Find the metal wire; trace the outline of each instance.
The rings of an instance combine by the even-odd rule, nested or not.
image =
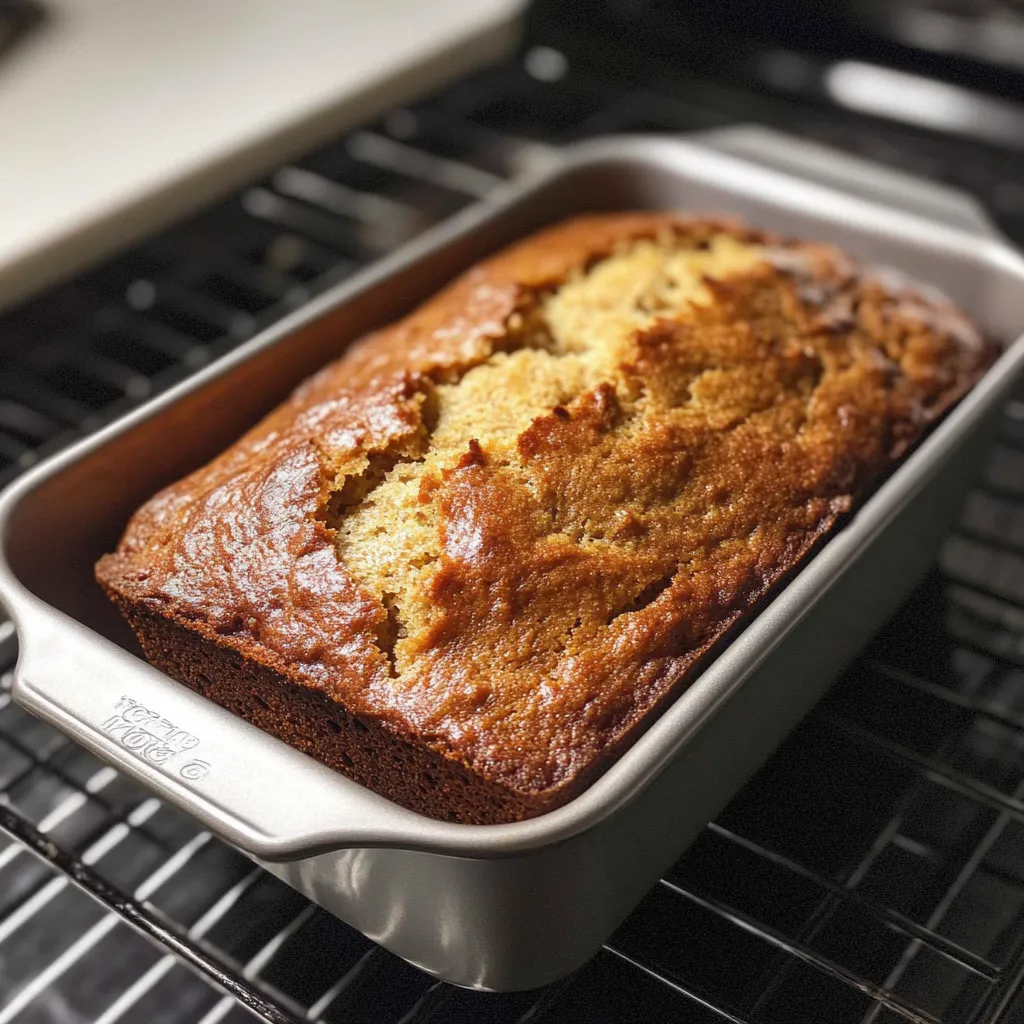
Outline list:
[[[106,925],[123,919],[146,936],[170,950],[176,957],[205,974],[216,984],[244,1005],[274,1024],[287,1024],[300,1018],[268,993],[263,993],[225,969],[220,959],[205,952],[192,935],[173,922],[155,915],[150,908],[110,883],[102,874],[48,839],[45,834],[9,807],[0,804],[0,826],[38,857],[72,880],[113,913],[102,921]],[[177,870],[184,868],[187,857],[177,863],[165,862],[162,868],[170,866]],[[44,971],[37,977],[46,978],[48,974]],[[52,962],[58,966],[63,962],[59,959]],[[6,1019],[1,1009],[0,1020]],[[199,833],[207,839],[209,833]],[[8,1007],[19,1005],[13,1001]]]

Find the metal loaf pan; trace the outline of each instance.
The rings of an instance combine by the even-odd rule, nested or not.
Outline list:
[[[860,258],[890,265],[937,285],[968,309],[993,336],[1010,341],[1024,332],[1024,261],[1002,244],[973,207],[949,193],[783,141],[741,131],[716,140],[720,147],[757,154],[761,164],[691,143],[657,138],[622,138],[570,147],[545,170],[465,213],[366,273],[332,290],[204,372],[18,480],[0,500],[0,595],[15,618],[22,644],[14,698],[203,823],[318,903],[408,960],[454,983],[485,989],[526,988],[550,981],[585,962],[673,860],[811,706],[845,662],[896,607],[930,561],[987,442],[987,434],[1024,359],[1024,339],[1012,343],[986,377],[854,517],[609,771],[572,803],[532,821],[498,826],[464,826],[427,819],[387,801],[242,721],[147,666],[93,581],[92,562],[114,544],[129,514],[155,490],[214,455],[352,339],[411,308],[462,269],[528,232],[568,215],[596,209],[669,208],[730,212],[786,234],[836,242]],[[860,196],[806,180],[811,173],[837,178]],[[804,179],[762,166],[770,158],[796,165]]]

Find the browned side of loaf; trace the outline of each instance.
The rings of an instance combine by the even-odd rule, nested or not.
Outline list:
[[[380,727],[374,720],[357,718],[338,703],[226,647],[211,642],[167,618],[153,613],[141,605],[117,601],[119,609],[139,639],[148,662],[203,696],[343,774],[405,806],[437,818],[482,823],[531,817],[548,809],[544,800],[516,794],[487,782],[456,761],[444,757],[424,745]]]

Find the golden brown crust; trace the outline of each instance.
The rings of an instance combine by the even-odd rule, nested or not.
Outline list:
[[[415,313],[357,343],[218,459],[152,498],[133,518],[116,553],[101,558],[96,575],[139,634],[148,657],[173,675],[359,780],[424,813],[475,822],[514,820],[557,806],[581,790],[692,677],[695,666],[979,378],[995,352],[942,297],[856,266],[829,247],[787,242],[726,222],[657,213],[580,218],[526,240],[467,273]],[[711,250],[723,237],[748,252],[733,270],[700,278],[700,299],[647,308],[651,291],[627,310],[642,319],[605,352],[600,375],[577,335],[580,311],[556,303],[594,270],[631,251],[661,268],[666,252]],[[478,430],[451,456],[441,438],[461,437],[445,418],[481,367],[511,373],[516,352],[537,349],[525,370],[569,377],[570,367],[584,383],[504,435],[487,420],[505,413],[480,405]],[[344,546],[371,529],[403,481],[415,489],[424,525],[397,588],[386,552],[367,568]],[[415,784],[402,784],[390,769],[375,778],[363,753],[375,743],[408,748]],[[341,731],[317,729],[315,708],[336,709]],[[203,659],[218,666],[203,684]]]

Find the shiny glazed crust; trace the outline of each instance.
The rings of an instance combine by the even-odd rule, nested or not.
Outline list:
[[[861,268],[830,247],[780,240],[731,222],[662,214],[590,216],[554,227],[477,266],[408,317],[361,340],[217,459],[155,496],[134,515],[116,552],[100,559],[96,575],[135,631],[149,660],[177,679],[332,767],[414,810],[455,821],[487,823],[524,819],[561,805],[590,783],[694,677],[697,668],[979,378],[996,352],[947,300],[894,274]]]

